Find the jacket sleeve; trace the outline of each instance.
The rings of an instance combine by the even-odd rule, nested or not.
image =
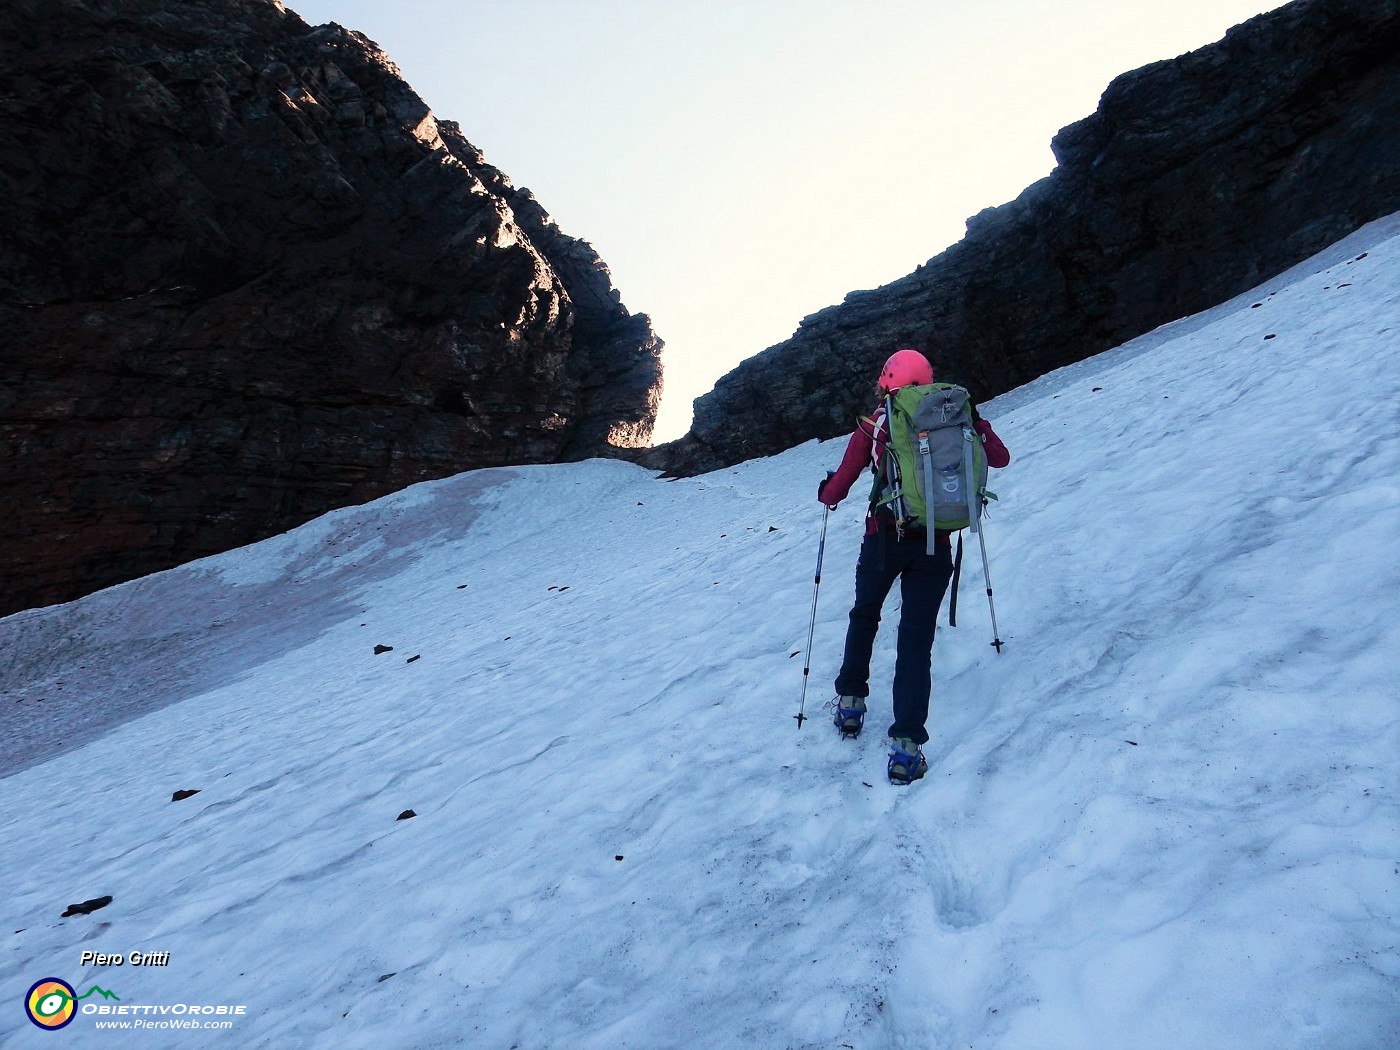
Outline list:
[[[1001,468],[1009,465],[1011,457],[1009,451],[994,431],[989,421],[978,416],[973,423],[974,429],[982,438],[988,465],[994,468]]]
[[[851,436],[840,464],[834,474],[821,483],[818,490],[818,500],[829,507],[834,507],[847,497],[851,488],[871,461],[872,439],[863,426],[859,424]]]

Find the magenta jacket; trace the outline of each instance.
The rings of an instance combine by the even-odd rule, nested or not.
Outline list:
[[[849,441],[840,464],[834,474],[819,485],[818,500],[832,509],[847,497],[852,487],[867,467],[877,470],[888,439],[888,428],[882,403],[871,416],[861,417]],[[988,466],[1002,469],[1010,463],[1010,454],[987,420],[981,418],[973,409],[973,428],[982,437]],[[881,526],[880,520],[870,514],[866,520],[866,534],[877,533]]]

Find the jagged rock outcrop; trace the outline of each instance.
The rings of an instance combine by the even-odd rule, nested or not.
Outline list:
[[[371,41],[335,25],[313,28],[275,0],[3,0],[0,65],[0,487],[10,499],[0,529],[0,614],[61,600],[285,530],[330,509],[373,498],[414,482],[477,467],[608,454],[648,442],[660,392],[660,344],[645,316],[628,314],[595,251],[559,230],[528,191],[514,189],[449,122],[438,122]]]
[[[641,462],[679,474],[696,473],[846,432],[868,405],[879,364],[895,347],[914,346],[927,352],[941,376],[963,381],[980,400],[1241,293],[1376,218],[1400,209],[1400,0],[1301,0],[1236,27],[1215,45],[1120,76],[1110,84],[1095,115],[1062,130],[1053,142],[1058,168],[1013,202],[970,218],[966,238],[906,277],[880,289],[850,293],[842,304],[805,317],[793,337],[744,362],[697,402],[690,434],[639,456]]]

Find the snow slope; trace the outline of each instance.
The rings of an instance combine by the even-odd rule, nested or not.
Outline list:
[[[0,1042],[8,1046],[448,1047],[1221,1048],[1372,1050],[1400,1045],[1400,359],[1400,217],[1391,217],[1243,298],[1038,381],[985,407],[1013,453],[987,533],[1005,652],[994,653],[973,545],[957,629],[939,630],[928,778],[904,790],[883,781],[895,597],[877,648],[871,727],[858,743],[837,740],[824,708],[843,637],[863,508],[848,502],[830,520],[804,729],[797,714],[821,510],[813,491],[843,443],[817,443],[701,478],[670,482],[617,462],[475,472],[324,517],[284,536],[58,607],[0,620],[0,886]],[[29,986],[48,976],[109,990],[143,1013],[80,1015],[57,1036],[30,1024],[20,1004]],[[230,1031],[98,1030],[99,1021],[168,1023],[173,1004],[243,1005]],[[166,967],[80,965],[81,951],[170,953]],[[69,904],[111,894],[111,905],[62,919]]]

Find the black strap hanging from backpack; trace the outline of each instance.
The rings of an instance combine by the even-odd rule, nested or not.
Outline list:
[[[951,594],[949,610],[949,627],[956,627],[956,613],[961,564],[963,553],[963,540],[962,531],[959,529],[956,553],[954,560],[953,571],[951,581]]]

